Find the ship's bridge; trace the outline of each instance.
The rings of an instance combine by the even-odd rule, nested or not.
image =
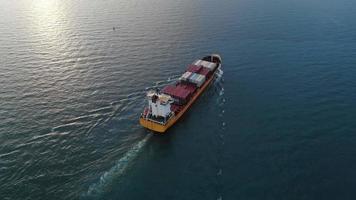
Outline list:
[[[149,111],[152,116],[156,118],[161,118],[159,117],[165,118],[169,117],[171,113],[171,105],[174,101],[172,97],[168,95],[159,93],[155,91],[149,91],[147,94],[149,106]]]

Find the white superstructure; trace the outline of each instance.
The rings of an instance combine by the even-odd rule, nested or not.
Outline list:
[[[147,94],[149,106],[150,113],[155,117],[164,117],[162,118],[168,117],[171,113],[171,105],[174,101],[171,96],[165,94],[161,94],[157,92],[153,91],[149,91]]]

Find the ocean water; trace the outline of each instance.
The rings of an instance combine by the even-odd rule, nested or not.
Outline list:
[[[251,199],[356,199],[356,170],[356,2],[352,0],[220,0],[174,0],[77,0],[0,0],[0,199],[125,199],[202,199],[206,200]],[[180,122],[163,135],[155,135],[139,126],[138,118],[145,103],[144,95],[147,90],[174,82],[191,61],[211,53],[219,53],[223,59],[223,78],[215,81]]]

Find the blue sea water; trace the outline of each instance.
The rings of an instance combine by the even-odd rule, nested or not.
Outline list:
[[[77,0],[0,0],[0,199],[205,199],[219,200],[232,199],[355,199],[356,175],[356,22],[356,2],[352,0],[223,0],[219,1],[205,0],[129,0]],[[139,126],[138,118],[145,104],[145,92],[151,88],[160,87],[175,81],[190,62],[210,53],[219,53],[223,59],[223,78],[215,81],[180,122],[164,135],[155,135]]]

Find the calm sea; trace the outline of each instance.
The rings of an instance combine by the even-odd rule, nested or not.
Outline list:
[[[43,199],[78,199],[82,200],[107,199],[139,200],[146,199],[222,200],[231,199],[356,199],[356,2],[352,0],[218,0],[15,0],[0,0],[0,199],[8,200]],[[219,53],[223,59],[223,78],[215,81],[180,122],[165,135],[154,135],[138,125],[138,118],[145,104],[145,91],[174,82],[191,61],[211,53]]]

